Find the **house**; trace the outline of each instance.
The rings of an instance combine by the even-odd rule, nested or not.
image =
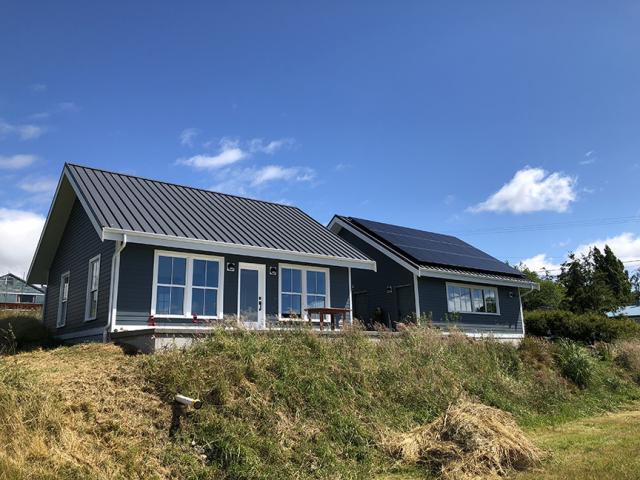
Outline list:
[[[324,306],[350,308],[352,270],[375,270],[375,262],[296,207],[256,200],[70,164],[65,164],[28,276],[29,281],[48,284],[43,323],[60,339],[74,341],[112,339],[150,350],[169,342],[178,342],[221,321],[241,322],[246,328],[265,329],[298,319],[308,319],[306,308]]]
[[[606,313],[609,318],[615,317],[626,317],[631,320],[633,320],[640,323],[640,303],[638,304],[625,307],[621,310]]]
[[[28,283],[21,278],[11,273],[0,276],[0,309],[39,309],[44,302],[45,294],[45,289]]]
[[[352,277],[352,296],[355,315],[371,327],[375,322],[394,329],[397,323],[423,316],[430,319],[434,326],[447,330],[454,325],[471,336],[491,335],[497,338],[517,341],[523,337],[524,331],[521,296],[540,286],[529,281],[517,270],[455,237],[351,217],[334,216],[328,228],[377,263],[376,271],[354,271]]]

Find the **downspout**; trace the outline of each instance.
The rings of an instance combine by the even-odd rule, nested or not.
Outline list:
[[[127,245],[127,235],[123,233],[123,240],[116,242],[116,248],[113,256],[112,257],[110,294],[109,297],[109,309],[108,322],[103,333],[103,341],[106,343],[109,339],[110,333],[115,329],[117,308],[117,303],[120,257],[121,253]]]
[[[526,291],[523,293],[520,292],[520,289],[518,289],[520,300],[520,315],[522,326],[522,330],[523,338],[525,335],[525,326],[523,310],[522,303],[522,298],[527,295],[536,290],[540,287],[536,284],[530,284],[530,289]],[[533,285],[538,286],[538,288],[536,289]]]

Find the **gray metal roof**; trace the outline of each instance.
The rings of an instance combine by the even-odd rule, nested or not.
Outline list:
[[[71,164],[65,164],[65,172],[75,186],[75,190],[99,229],[110,229],[208,241],[354,260],[370,261],[366,256],[296,207],[230,195]]]

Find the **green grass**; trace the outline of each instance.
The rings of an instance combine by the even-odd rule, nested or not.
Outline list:
[[[618,362],[616,351],[604,356],[577,346],[567,348],[528,338],[519,349],[492,341],[474,341],[457,334],[444,339],[437,331],[414,327],[400,336],[385,336],[373,343],[356,330],[332,340],[302,330],[275,334],[216,331],[191,349],[131,357],[108,345],[67,347],[0,357],[0,417],[0,443],[7,455],[0,451],[0,478],[47,478],[43,472],[55,472],[54,478],[183,478],[192,479],[377,478],[411,478],[417,471],[398,464],[380,444],[392,432],[403,432],[435,419],[454,401],[463,396],[513,413],[520,425],[534,430],[601,413],[640,400],[640,390],[630,362]],[[175,436],[168,438],[172,398],[178,393],[201,398],[205,403],[201,410],[188,412]]]
[[[589,480],[634,480],[640,478],[640,434],[640,410],[620,412],[571,422],[558,427],[541,429],[530,434],[537,443],[551,453],[551,458],[544,466],[542,471],[525,473],[514,476],[514,480],[570,480],[574,479]]]
[[[304,332],[291,332],[276,336],[219,332],[188,352],[174,352],[146,357],[145,367],[151,380],[166,400],[177,391],[204,399],[206,406],[195,414],[181,435],[199,444],[210,462],[203,468],[188,471],[193,478],[206,478],[212,471],[227,478],[369,478],[373,475],[393,471],[393,462],[378,445],[387,431],[405,431],[432,420],[461,395],[513,413],[521,424],[528,427],[553,424],[613,409],[619,405],[639,398],[640,392],[627,373],[610,361],[598,360],[581,347],[574,347],[592,360],[581,366],[581,375],[589,375],[589,384],[577,386],[562,374],[557,359],[558,347],[529,339],[520,350],[494,342],[476,342],[460,336],[444,339],[436,332],[424,329],[413,329],[399,338],[387,338],[378,343],[372,343],[356,332],[330,342]]]

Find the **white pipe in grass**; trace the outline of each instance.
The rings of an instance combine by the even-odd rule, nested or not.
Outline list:
[[[175,401],[181,404],[189,407],[193,407],[195,409],[200,409],[202,406],[202,401],[199,399],[194,399],[183,395],[177,394],[175,397]]]

